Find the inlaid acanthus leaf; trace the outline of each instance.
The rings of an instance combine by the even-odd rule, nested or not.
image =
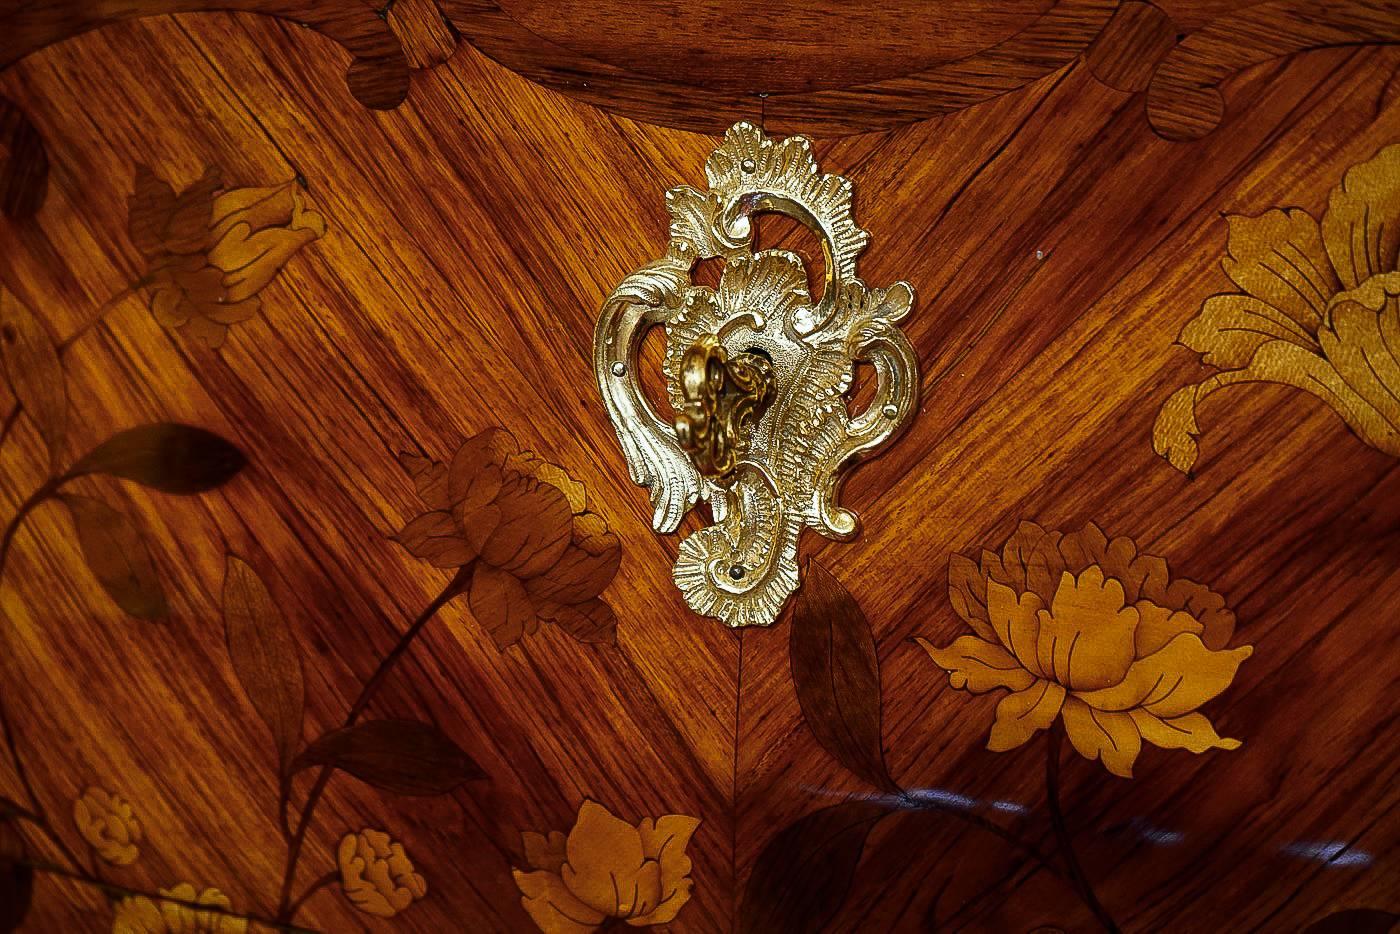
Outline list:
[[[101,473],[134,481],[166,493],[189,494],[204,492],[226,483],[246,465],[246,457],[240,449],[219,435],[202,428],[174,423],[154,423],[123,431],[99,445],[79,460],[66,475],[68,479],[88,474]]]
[[[48,331],[31,310],[4,289],[0,289],[0,357],[12,392],[28,414],[48,448],[51,466],[56,467],[61,454],[67,426],[67,395],[65,377],[56,346]]]
[[[168,607],[163,589],[148,550],[138,531],[128,517],[100,500],[73,494],[63,494],[61,498],[72,516],[86,563],[106,591],[125,612],[140,619],[157,620],[168,616]]]
[[[419,721],[378,720],[364,722],[325,734],[307,747],[292,763],[291,773],[315,766],[326,766],[342,770],[369,784],[395,793],[414,796],[436,795],[451,791],[467,781],[486,778],[485,774],[472,758],[436,727]]]
[[[304,704],[303,670],[299,649],[286,621],[262,580],[248,564],[236,556],[228,555],[223,593],[223,610],[228,648],[235,673],[258,714],[271,731],[278,754],[278,772],[284,775],[301,746]]]
[[[747,883],[739,917],[739,934],[805,934],[823,929],[839,911],[847,895],[869,833],[888,811],[871,801],[852,801],[821,809],[796,821],[773,838],[760,854]]]
[[[882,790],[898,792],[900,788],[889,775],[883,756],[881,721],[881,694],[878,659],[869,623],[851,594],[819,563],[808,562],[804,585],[798,594],[791,625],[790,650],[792,676],[805,721],[820,745],[854,774]]]
[[[26,852],[24,842],[14,821],[0,820],[0,934],[7,934],[17,931],[26,918],[32,901],[33,881],[33,869],[23,863]]]

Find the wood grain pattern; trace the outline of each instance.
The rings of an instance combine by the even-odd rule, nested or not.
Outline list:
[[[579,931],[643,920],[680,931],[1366,930],[1400,914],[1395,648],[1386,628],[1400,603],[1400,479],[1395,458],[1313,394],[1261,383],[1206,404],[1207,451],[1190,477],[1153,451],[1153,421],[1173,393],[1210,376],[1178,338],[1211,296],[1238,291],[1222,269],[1232,216],[1296,207],[1321,221],[1341,180],[1400,140],[1396,48],[1363,44],[1271,58],[1221,77],[1229,117],[1200,138],[1165,140],[1144,117],[1143,72],[1115,42],[1161,52],[1165,22],[1151,11],[1086,5],[1041,59],[959,77],[957,60],[919,59],[952,83],[887,78],[888,102],[819,84],[800,48],[773,57],[792,100],[759,102],[739,89],[674,90],[660,73],[625,73],[593,94],[502,66],[467,5],[399,3],[386,17],[343,12],[414,61],[411,91],[395,110],[370,111],[346,85],[347,50],[282,18],[228,11],[130,17],[46,43],[0,72],[0,92],[48,142],[48,198],[26,219],[0,219],[0,312],[27,309],[23,355],[6,340],[0,396],[0,552],[0,931],[109,931],[117,917],[153,930],[212,929]],[[592,334],[599,305],[623,275],[666,245],[665,188],[698,182],[715,140],[675,126],[720,127],[740,118],[859,134],[813,140],[823,168],[850,176],[871,245],[860,261],[867,282],[909,279],[921,299],[905,325],[921,361],[923,406],[905,438],[852,477],[845,496],[865,529],[855,543],[801,542],[830,584],[807,593],[810,616],[736,634],[689,611],[670,577],[679,536],[656,536],[645,492],[633,486],[593,383]],[[1067,533],[1094,525],[1218,596],[1234,616],[1234,637],[1209,649],[1254,651],[1200,713],[1239,748],[1190,751],[1143,743],[1125,779],[1113,749],[1069,723],[999,753],[985,748],[999,698],[960,690],[916,639],[940,650],[970,633],[984,548],[999,561],[1024,521]],[[121,515],[140,543],[97,553],[126,558],[124,574],[91,562],[51,479],[73,474],[60,491]],[[476,462],[470,496],[443,489],[458,450],[491,428],[508,428],[517,446]],[[1188,44],[1235,4],[1161,4]],[[565,891],[589,912],[574,929],[538,910],[540,893]],[[258,306],[209,340],[188,322],[252,297]],[[801,229],[759,224],[761,245],[813,252]],[[979,20],[1002,43],[1031,7]],[[101,457],[86,454],[143,425],[168,426]],[[644,897],[622,899],[594,886],[614,869]],[[132,195],[167,206],[133,226]],[[606,54],[622,57],[646,31],[610,39]],[[162,293],[192,299],[183,325]],[[639,365],[661,370],[660,347],[646,345]],[[309,211],[324,225],[285,241]],[[656,833],[682,841],[674,863]]]

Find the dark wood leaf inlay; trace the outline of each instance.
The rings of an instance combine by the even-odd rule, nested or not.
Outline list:
[[[816,562],[809,562],[795,603],[790,634],[790,651],[792,676],[805,721],[819,743],[848,770],[881,790],[899,792],[899,787],[888,774],[882,747],[879,665],[873,635],[866,618],[856,601],[837,579]]]
[[[279,771],[284,774],[301,747],[304,704],[304,677],[299,649],[287,623],[261,578],[248,564],[231,554],[227,559],[223,593],[223,611],[228,647],[235,673],[258,714],[271,731],[278,753]]]
[[[246,457],[240,449],[219,435],[205,429],[176,423],[154,423],[123,431],[104,442],[80,459],[68,473],[68,478],[89,474],[100,473],[134,481],[163,492],[175,494],[193,494],[207,491],[228,482],[247,464]]]
[[[472,758],[436,727],[419,721],[371,720],[326,734],[315,741],[294,760],[293,773],[314,766],[328,766],[342,770],[373,786],[399,794],[417,796],[444,794],[468,781],[485,778],[485,774]]]
[[[73,494],[64,494],[61,498],[72,516],[85,560],[96,578],[121,609],[135,617],[148,620],[162,620],[169,612],[163,588],[148,549],[135,526],[128,517],[100,500]]]
[[[850,801],[814,812],[796,821],[773,838],[759,855],[746,887],[738,924],[740,934],[801,934],[822,930],[843,905],[870,832],[888,810],[870,801]]]

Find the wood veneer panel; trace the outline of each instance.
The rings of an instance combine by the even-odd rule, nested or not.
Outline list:
[[[554,622],[500,650],[468,596],[448,602],[382,685],[365,715],[432,723],[486,774],[443,796],[402,797],[337,774],[310,828],[296,892],[335,868],[344,834],[382,829],[403,846],[427,889],[387,921],[357,910],[334,879],[295,918],[316,930],[531,930],[511,868],[526,868],[521,831],[569,831],[586,799],[633,823],[672,814],[701,821],[687,847],[693,891],[671,930],[742,930],[753,868],[779,832],[820,808],[872,793],[816,743],[797,702],[788,624],[736,634],[689,613],[670,579],[677,538],[656,536],[596,395],[590,352],[596,309],[617,281],[665,242],[664,189],[698,181],[713,138],[632,121],[588,102],[682,126],[719,126],[739,117],[843,133],[947,111],[943,118],[815,143],[821,166],[854,180],[858,221],[874,235],[861,267],[867,282],[911,280],[919,298],[906,327],[923,364],[923,406],[910,434],[848,485],[866,531],[856,544],[802,543],[858,601],[881,663],[883,756],[899,784],[993,821],[1049,852],[1044,742],[998,754],[984,749],[994,701],[957,691],[913,638],[942,646],[968,631],[947,597],[950,556],[1000,548],[1023,519],[1069,533],[1091,521],[1221,594],[1239,618],[1232,644],[1255,647],[1228,690],[1205,708],[1219,732],[1244,744],[1199,754],[1146,747],[1128,780],[1064,747],[1060,798],[1080,862],[1105,909],[1124,930],[1298,929],[1342,907],[1397,910],[1394,658],[1384,627],[1400,602],[1395,457],[1362,442],[1330,407],[1298,390],[1252,383],[1201,407],[1202,453],[1190,479],[1153,451],[1153,422],[1170,395],[1209,372],[1176,338],[1210,295],[1234,288],[1220,271],[1230,215],[1296,205],[1320,218],[1342,176],[1400,138],[1393,48],[1337,48],[1265,63],[1223,81],[1227,118],[1199,140],[1170,142],[1155,133],[1144,83],[1106,43],[1167,53],[1162,20],[1149,12],[1055,59],[934,88],[907,81],[880,106],[840,89],[760,103],[735,88],[680,92],[637,74],[571,98],[472,34],[445,63],[451,34],[423,3],[389,11],[415,67],[407,101],[389,112],[367,110],[346,82],[347,51],[285,20],[247,13],[195,13],[130,20],[45,45],[0,73],[0,94],[13,105],[6,139],[23,208],[0,222],[0,285],[60,342],[70,412],[65,463],[120,429],[158,420],[201,426],[237,444],[250,462],[229,484],[186,498],[93,476],[72,486],[130,516],[171,607],[164,624],[124,615],[91,574],[64,507],[48,502],[24,521],[4,562],[3,698],[28,772],[59,839],[86,859],[90,849],[71,819],[74,800],[95,784],[130,800],[142,824],[139,859],[104,876],[133,890],[217,885],[241,913],[276,915],[287,847],[279,828],[275,747],[230,658],[220,608],[228,553],[241,557],[265,582],[302,656],[308,741],[340,726],[366,679],[453,574],[413,557],[390,537],[426,508],[398,454],[448,461],[467,438],[496,425],[579,482],[619,543],[622,564],[601,595],[618,617],[615,644],[583,644]],[[145,293],[112,301],[150,265],[127,226],[137,164],[182,190],[217,166],[223,192],[289,184],[326,229],[290,253],[216,350],[154,318]],[[877,822],[829,930],[1096,928],[1074,888],[965,820],[928,810]],[[115,910],[90,888],[39,875],[27,930],[106,930]],[[5,519],[49,476],[49,445],[28,413],[14,417],[0,451]],[[46,140],[47,199],[33,197],[32,142]],[[1165,13],[1194,26],[1237,11],[1176,6]],[[5,768],[0,795],[24,800],[23,782]],[[775,226],[763,245],[805,246]],[[53,843],[30,843],[41,860],[62,859]]]

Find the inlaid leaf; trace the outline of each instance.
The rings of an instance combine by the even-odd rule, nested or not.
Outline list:
[[[461,567],[474,559],[476,554],[461,532],[453,516],[448,512],[439,510],[425,513],[414,518],[394,537],[410,554],[428,561],[435,566],[444,568]]]
[[[12,392],[33,422],[48,448],[51,466],[56,467],[61,455],[67,427],[67,398],[65,376],[55,343],[46,328],[30,310],[14,296],[0,288],[0,355]]]
[[[106,591],[125,612],[140,619],[159,620],[169,614],[163,589],[148,550],[138,531],[127,516],[97,499],[65,493],[61,498],[72,516],[83,555],[90,569]]]
[[[1329,915],[1309,925],[1302,934],[1388,934],[1400,924],[1400,914],[1378,909],[1361,908],[1344,910]]]
[[[538,626],[535,607],[519,580],[508,572],[480,562],[474,570],[468,594],[468,604],[472,615],[491,637],[497,648],[503,650],[519,641],[528,629]]]
[[[747,883],[739,919],[740,934],[805,934],[822,930],[843,906],[869,834],[887,810],[869,801],[851,801],[814,812],[796,821],[773,838],[760,853]]]
[[[0,212],[13,221],[33,218],[45,200],[48,186],[49,160],[43,137],[23,109],[8,99],[0,95]]]
[[[176,423],[154,423],[123,431],[99,445],[79,460],[66,476],[70,478],[87,474],[102,473],[134,481],[166,493],[189,494],[204,492],[226,483],[246,465],[246,458],[240,449],[219,435],[204,429]]]
[[[25,857],[24,841],[13,821],[0,821],[0,934],[7,934],[17,931],[27,916],[32,901],[33,869],[19,861]]]
[[[258,714],[271,731],[278,753],[279,773],[285,774],[301,745],[304,703],[303,669],[298,646],[284,618],[262,580],[250,566],[236,556],[228,555],[223,593],[223,610],[228,648],[236,675]]]
[[[795,606],[790,633],[790,660],[795,689],[806,723],[820,745],[854,774],[884,791],[900,790],[888,773],[883,756],[881,722],[881,694],[878,663],[873,635],[862,611],[848,591],[818,563],[809,561]]]
[[[617,617],[610,606],[600,599],[594,599],[575,605],[543,603],[538,610],[540,618],[559,626],[579,642],[589,644],[616,644]]]
[[[294,760],[291,771],[296,772],[313,766],[328,766],[342,770],[369,784],[398,794],[421,796],[448,793],[466,781],[486,778],[485,774],[470,756],[433,725],[416,721],[379,720],[365,722],[326,734],[315,741]]]

